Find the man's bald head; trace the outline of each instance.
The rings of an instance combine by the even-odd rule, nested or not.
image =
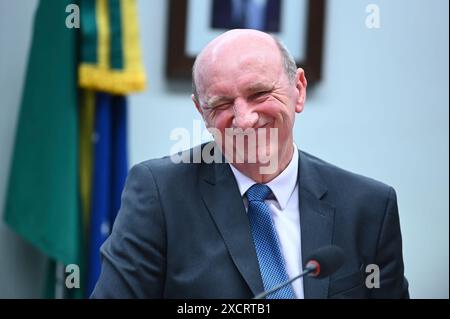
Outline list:
[[[280,62],[290,82],[294,82],[296,74],[297,67],[294,59],[283,43],[277,38],[261,31],[245,29],[234,29],[226,32],[211,41],[200,53],[195,60],[192,71],[192,86],[194,98],[199,101],[198,83],[199,77],[199,73],[203,67],[207,67],[208,64],[220,63],[220,55],[225,54],[228,49],[239,47],[246,47],[250,44],[253,44],[255,51],[262,50],[278,50],[280,54]]]

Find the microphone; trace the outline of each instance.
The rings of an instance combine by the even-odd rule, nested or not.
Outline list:
[[[294,281],[306,275],[315,278],[323,278],[329,276],[340,268],[344,262],[344,254],[343,250],[339,247],[334,245],[328,245],[330,246],[325,246],[318,249],[309,256],[304,266],[304,271],[300,274],[279,285],[274,287],[267,292],[263,292],[254,297],[254,299],[263,299],[267,296],[290,284]]]

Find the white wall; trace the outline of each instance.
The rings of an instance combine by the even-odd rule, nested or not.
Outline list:
[[[449,298],[448,262],[449,164],[448,141],[449,134],[448,111],[449,62],[448,39],[448,0],[382,0],[372,1],[354,0],[348,1],[328,0],[323,81],[309,96],[305,111],[297,117],[295,137],[299,147],[341,167],[378,179],[393,186],[397,191],[404,242],[406,274],[409,280],[411,297],[419,298]],[[145,62],[149,81],[148,91],[130,97],[130,164],[150,158],[168,154],[173,143],[168,137],[174,127],[192,128],[192,119],[200,119],[189,99],[188,85],[176,90],[170,88],[164,77],[168,0],[139,0],[140,20]],[[0,138],[2,149],[0,160],[0,208],[2,203],[20,94],[25,52],[29,39],[30,14],[34,2],[0,0],[0,30],[1,60],[0,87],[2,98],[0,124]],[[38,295],[34,285],[23,282],[19,287],[5,290],[5,284],[15,283],[11,278],[33,274],[33,267],[19,264],[24,260],[10,258],[25,245],[0,225],[0,296]],[[369,29],[365,28],[366,6],[369,2],[379,5],[381,12],[381,29]],[[30,260],[42,260],[35,255],[31,255]]]

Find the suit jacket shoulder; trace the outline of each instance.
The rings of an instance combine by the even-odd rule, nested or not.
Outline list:
[[[404,270],[402,251],[402,242],[396,194],[393,188],[379,181],[341,169],[307,153],[300,151],[300,167],[299,171],[300,195],[301,202],[303,193],[310,193],[327,206],[332,215],[328,221],[334,226],[330,228],[331,236],[331,242],[343,248],[346,254],[347,260],[343,267],[333,276],[328,292],[328,297],[377,298],[395,298],[408,297],[408,284],[403,274]],[[364,280],[367,275],[366,269],[371,269],[375,265],[380,271],[380,283],[378,288],[368,289]],[[302,225],[302,232],[308,231],[308,225]],[[303,200],[308,199],[308,196],[303,196]],[[307,212],[299,213],[309,216]],[[305,237],[305,241],[310,241]]]

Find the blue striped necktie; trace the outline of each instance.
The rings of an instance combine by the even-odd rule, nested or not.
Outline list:
[[[248,215],[251,227],[254,242],[265,292],[289,279],[285,267],[285,263],[280,248],[277,234],[268,205],[264,201],[271,192],[270,188],[266,185],[262,184],[255,184],[247,191],[248,207]],[[269,295],[267,298],[272,299],[295,299],[295,295],[292,286],[289,285]]]

